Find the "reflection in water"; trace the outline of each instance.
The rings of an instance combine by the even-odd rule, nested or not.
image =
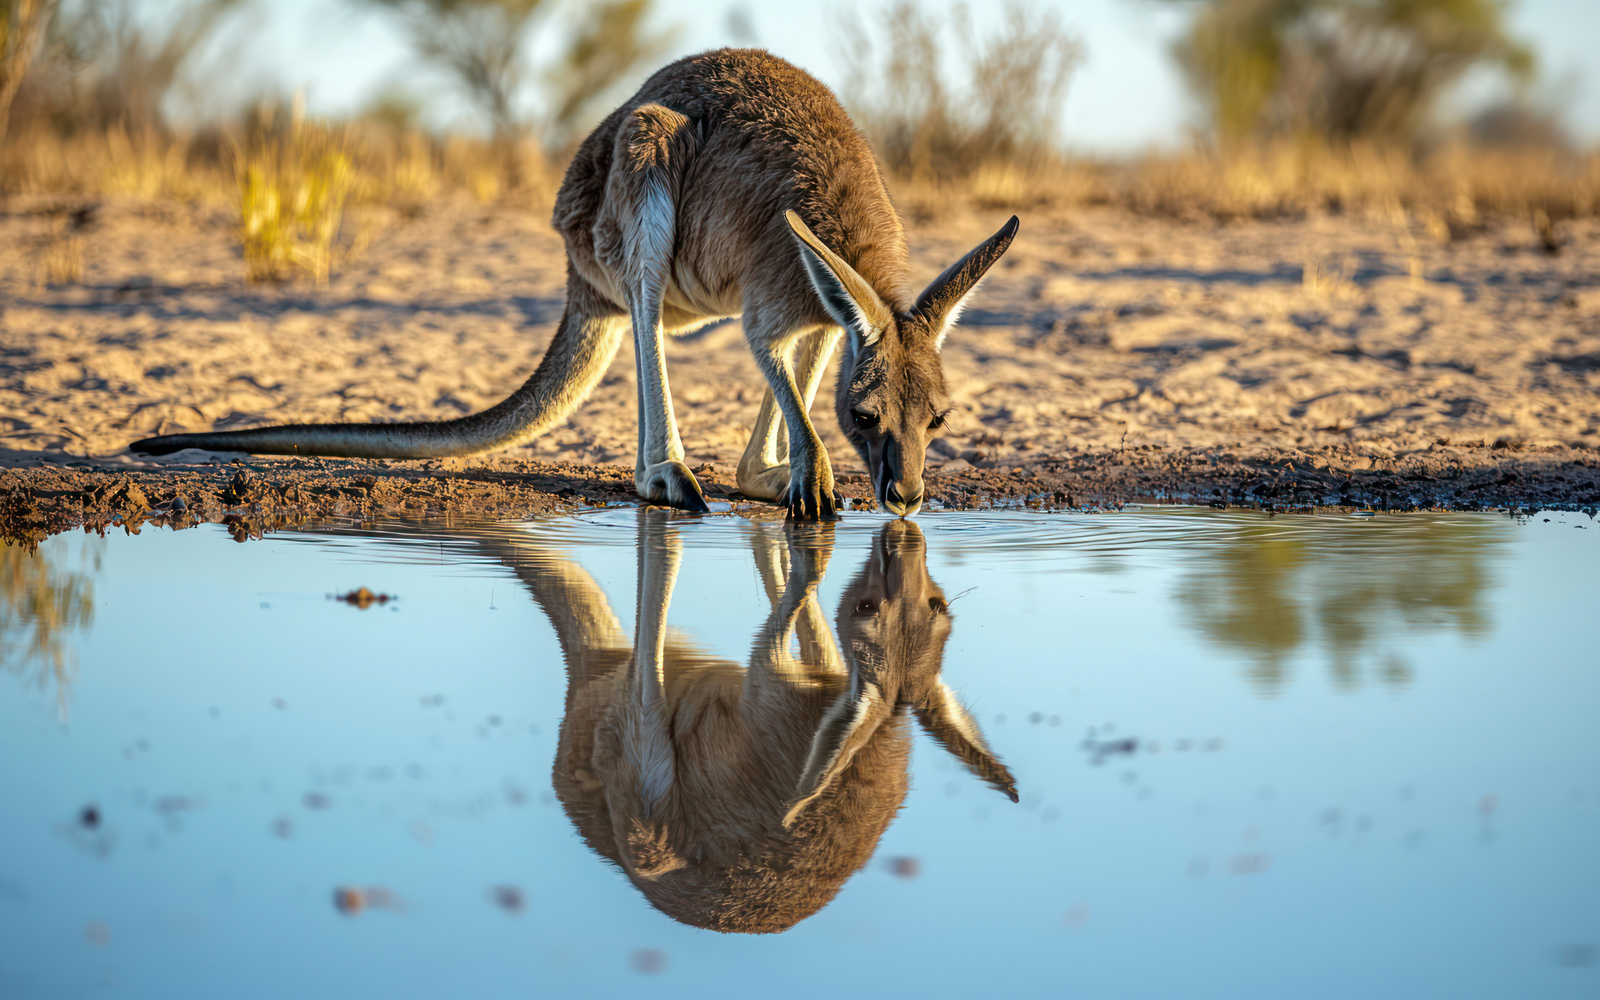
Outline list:
[[[9,543],[0,548],[0,671],[16,674],[23,682],[44,689],[55,683],[59,715],[65,718],[77,665],[75,649],[68,643],[73,631],[86,631],[92,623],[94,606],[93,573],[100,569],[100,547],[92,539],[83,551],[83,565],[75,572],[59,565],[65,546],[46,545],[29,554],[21,546]]]
[[[1334,686],[1347,692],[1360,686],[1364,669],[1372,669],[1387,686],[1405,686],[1413,675],[1408,661],[1384,641],[1394,634],[1452,629],[1464,637],[1486,638],[1492,627],[1485,596],[1493,580],[1488,570],[1504,544],[1501,525],[1480,519],[1445,522],[1391,518],[1361,536],[1351,536],[1348,524],[1331,531],[1290,531],[1272,523],[1239,526],[1209,544],[1202,569],[1185,575],[1175,594],[1190,624],[1208,640],[1248,655],[1253,663],[1248,675],[1261,693],[1275,694],[1286,681],[1290,659],[1305,646],[1326,650]]]
[[[832,527],[751,523],[748,537],[771,609],[744,666],[711,657],[666,628],[667,613],[681,558],[681,541],[666,512],[644,511],[639,520],[636,636],[625,638],[601,588],[576,562],[519,543],[510,561],[556,629],[569,680],[554,772],[555,791],[589,847],[619,867],[657,909],[685,924],[727,932],[780,932],[822,908],[867,860],[907,794],[910,742],[907,714],[978,776],[1016,801],[1015,782],[939,674],[952,620],[943,593],[927,574],[924,538],[913,523],[892,522],[876,536],[870,556],[845,591],[836,615],[837,643],[817,602],[817,590],[833,548]]]

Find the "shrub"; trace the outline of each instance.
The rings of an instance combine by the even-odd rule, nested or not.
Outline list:
[[[238,173],[241,235],[248,279],[256,282],[285,280],[296,268],[309,275],[319,286],[328,284],[347,201],[353,185],[353,172],[343,132],[325,126],[307,123],[297,111],[287,129],[254,136],[239,154]]]
[[[1312,136],[1328,141],[1374,140],[1409,141],[1417,137],[1441,95],[1472,68],[1501,69],[1520,79],[1532,73],[1531,51],[1508,36],[1504,22],[1505,0],[1211,0],[1199,5],[1187,35],[1176,45],[1175,56],[1208,114],[1214,132],[1225,145],[1253,137]]]
[[[937,182],[983,175],[985,187],[1014,196],[1027,187],[1026,176],[1057,160],[1057,128],[1071,75],[1081,61],[1082,47],[1053,12],[1040,12],[1013,0],[1004,5],[999,30],[985,36],[975,32],[965,5],[953,7],[949,32],[960,40],[960,59],[947,56],[945,22],[905,0],[881,10],[875,32],[854,17],[843,25],[845,62],[844,99],[890,172],[908,179]]]

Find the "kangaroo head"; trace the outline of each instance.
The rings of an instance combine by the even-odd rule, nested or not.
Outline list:
[[[851,672],[851,686],[835,700],[820,725],[785,822],[791,824],[842,775],[883,724],[905,708],[911,709],[926,732],[982,779],[1017,802],[1014,778],[987,744],[972,717],[940,676],[944,649],[951,630],[950,610],[942,590],[928,575],[923,535],[914,524],[901,520],[887,525],[875,538],[872,556],[844,593],[836,616],[840,646]]]
[[[836,410],[843,431],[861,455],[871,475],[877,503],[901,517],[914,515],[923,503],[923,471],[927,444],[944,422],[951,405],[939,356],[944,339],[981,279],[1006,250],[1019,229],[1015,215],[1002,228],[935,279],[906,311],[891,308],[855,269],[824,245],[792,210],[785,215],[799,242],[807,273],[829,315],[848,332],[836,397]]]

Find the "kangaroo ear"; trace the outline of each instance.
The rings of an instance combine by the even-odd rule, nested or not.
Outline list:
[[[1014,802],[1019,801],[1014,778],[1002,762],[988,747],[976,723],[945,682],[939,679],[926,697],[914,706],[914,712],[928,735],[959,759],[971,771],[990,785],[1005,794]]]
[[[809,277],[825,308],[834,320],[861,339],[867,345],[874,344],[893,318],[890,310],[863,277],[841,258],[826,247],[811,231],[793,210],[785,211],[785,219],[799,241],[802,257]]]
[[[919,296],[912,312],[925,318],[936,332],[936,347],[940,347],[984,275],[1007,250],[1019,228],[1019,217],[1013,216],[1000,230],[938,276]]]
[[[793,800],[784,818],[785,827],[791,826],[806,807],[823,793],[840,773],[846,769],[855,755],[867,742],[891,712],[877,684],[866,683],[856,695],[846,690],[830,707],[816,733]]]

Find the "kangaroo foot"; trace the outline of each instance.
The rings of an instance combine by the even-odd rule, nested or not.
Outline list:
[[[739,490],[748,497],[776,502],[785,501],[788,496],[791,478],[790,464],[785,463],[760,470],[739,469],[736,480]]]
[[[792,481],[793,477],[790,464],[785,463],[758,471],[740,470],[737,481],[740,492],[754,499],[768,500],[791,508]],[[844,497],[831,485],[831,470],[827,476],[833,511],[843,510]]]
[[[696,512],[709,512],[710,508],[696,479],[687,466],[680,462],[666,461],[651,465],[636,473],[636,491],[642,497],[650,501]]]
[[[843,505],[835,489],[830,468],[825,461],[798,475],[792,475],[785,501],[791,520],[818,520],[831,521],[837,519],[837,509]]]

